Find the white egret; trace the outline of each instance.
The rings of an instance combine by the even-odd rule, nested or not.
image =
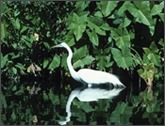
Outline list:
[[[72,77],[76,80],[84,84],[84,85],[87,84],[89,88],[90,87],[93,85],[110,84],[111,84],[115,87],[123,87],[123,88],[125,87],[116,76],[110,73],[105,72],[91,69],[80,69],[79,71],[75,71],[73,67],[71,62],[73,54],[71,48],[64,42],[61,43],[61,44],[51,47],[53,48],[62,47],[66,49],[68,52],[67,62],[68,68]]]

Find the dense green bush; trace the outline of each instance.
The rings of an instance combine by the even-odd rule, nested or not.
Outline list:
[[[2,81],[1,106],[2,110],[0,119],[2,124],[57,124],[57,120],[64,118],[65,104],[74,82],[70,78],[66,62],[67,53],[50,49],[54,45],[64,41],[71,47],[74,52],[73,61],[73,65],[76,70],[85,67],[111,72],[115,72],[116,69],[128,72],[133,72],[138,74],[138,79],[143,78],[146,89],[140,89],[137,95],[131,94],[131,98],[125,99],[117,103],[113,110],[110,107],[114,105],[109,101],[96,102],[94,106],[92,103],[82,103],[75,100],[73,103],[73,119],[69,124],[139,124],[138,119],[145,122],[144,124],[164,124],[163,119],[164,115],[163,108],[163,75],[164,77],[163,66],[164,59],[163,52],[164,48],[163,39],[164,6],[164,1],[143,1],[139,2],[135,1],[112,1],[92,2],[88,1],[70,2],[55,2],[51,1],[39,2],[32,2],[26,1],[18,2],[2,2],[1,9],[1,30],[0,34],[1,40],[1,71]],[[135,85],[126,84],[127,88]],[[102,122],[98,121],[101,117]]]

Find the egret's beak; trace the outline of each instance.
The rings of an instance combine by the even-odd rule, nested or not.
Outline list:
[[[51,48],[57,48],[62,47],[61,44],[57,44],[59,45],[52,46]]]

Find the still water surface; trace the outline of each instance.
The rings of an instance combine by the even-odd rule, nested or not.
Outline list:
[[[65,125],[80,124],[86,124],[90,125],[91,121],[95,121],[96,124],[107,124],[104,119],[104,123],[100,117],[105,118],[103,117],[107,115],[107,113],[111,114],[116,107],[121,101],[128,102],[131,96],[132,96],[136,93],[138,88],[133,86],[132,81],[129,81],[129,83],[124,83],[126,86],[126,88],[113,88],[112,86],[104,85],[92,87],[87,87],[72,80],[63,80],[63,81],[59,78],[55,78],[58,80],[53,80],[54,76],[53,79],[49,78],[50,81],[42,81],[41,83],[41,80],[48,80],[44,78],[44,79],[38,78],[40,79],[24,78],[22,81],[21,86],[26,87],[30,86],[29,92],[26,96],[24,95],[17,97],[15,96],[9,97],[10,101],[13,101],[13,103],[21,101],[24,99],[28,98],[28,100],[24,100],[23,102],[25,102],[29,100],[29,103],[21,107],[23,107],[25,111],[26,109],[30,110],[33,114],[37,116],[38,120],[38,124],[53,124],[57,125],[58,124],[62,125],[67,124]],[[54,99],[48,101],[44,101],[42,97],[43,92],[47,93],[50,100],[51,95],[53,95]],[[86,104],[88,104],[93,107],[93,109],[92,114],[87,112]],[[77,115],[81,114],[83,113],[85,114],[80,116],[85,116],[86,120],[87,121],[82,121],[77,119],[78,117]],[[97,106],[100,106],[102,103],[106,105],[108,104],[108,107],[106,112],[104,106],[100,107],[100,110],[96,109]],[[79,106],[80,111],[77,110],[77,106],[73,103],[79,104],[83,103],[84,106]],[[68,85],[72,86],[68,89],[65,89]],[[47,114],[43,115],[43,114],[47,112],[49,112]],[[98,115],[99,119],[95,117],[97,117]],[[59,98],[60,102],[58,100]],[[30,82],[28,81],[31,80]],[[14,84],[9,84],[12,85]],[[49,91],[51,90],[52,92]],[[94,113],[94,118],[93,116]]]
[[[57,122],[61,125],[66,125],[71,119],[72,113],[71,106],[74,99],[76,98],[81,102],[90,102],[99,101],[101,99],[105,99],[103,100],[109,99],[113,99],[119,95],[120,95],[120,92],[126,88],[122,87],[111,87],[110,85],[106,84],[104,85],[97,86],[91,87],[79,86],[79,87],[71,91],[71,92],[68,98],[66,106],[66,111],[67,115],[63,121],[59,121]]]

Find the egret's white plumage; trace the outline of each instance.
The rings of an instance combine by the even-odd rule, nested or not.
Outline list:
[[[77,72],[78,74],[81,79],[82,80],[89,84],[100,84],[111,83],[115,85],[115,84],[118,85],[123,85],[115,75],[101,71],[89,69],[81,69]]]
[[[58,44],[60,45],[53,46],[53,48],[56,47],[63,47],[67,49],[69,55],[68,55],[67,59],[67,63],[71,76],[76,80],[83,83],[88,84],[88,86],[94,85],[98,84],[97,85],[108,83],[110,83],[114,85],[114,86],[118,85],[124,87],[125,87],[115,75],[105,72],[96,70],[88,69],[80,69],[77,73],[74,69],[71,62],[73,54],[71,49],[70,48],[67,44],[63,42],[64,43]]]

